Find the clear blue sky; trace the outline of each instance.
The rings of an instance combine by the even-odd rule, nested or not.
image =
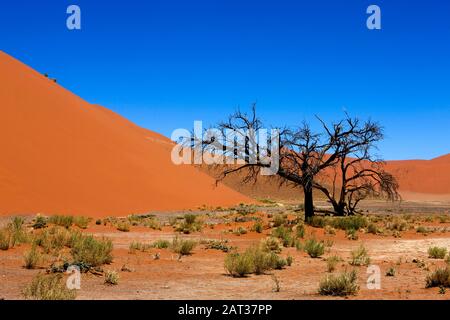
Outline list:
[[[450,1],[438,0],[344,0],[340,1],[232,0],[113,0],[38,0],[2,0],[0,4],[0,49],[10,54],[41,72],[57,78],[60,84],[92,103],[102,104],[142,126],[169,136],[175,128],[191,128],[194,120],[202,120],[209,125],[217,122],[240,106],[244,108],[257,100],[260,115],[271,125],[295,125],[318,115],[328,121],[342,117],[344,109],[352,115],[378,120],[385,128],[386,138],[380,145],[380,154],[386,159],[432,158],[450,152]],[[82,31],[69,31],[66,27],[66,7],[71,4],[80,5],[82,12]],[[380,5],[382,12],[382,30],[369,31],[366,27],[366,8],[371,4]]]

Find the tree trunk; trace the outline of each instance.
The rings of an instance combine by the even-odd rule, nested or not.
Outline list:
[[[313,191],[312,187],[306,187],[306,186],[302,189],[304,189],[304,202],[305,218],[305,222],[309,222],[309,221],[314,215],[313,195]]]

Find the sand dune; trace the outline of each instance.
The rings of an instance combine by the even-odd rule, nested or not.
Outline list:
[[[163,136],[139,127],[107,109],[88,103],[37,72],[0,51],[0,195],[0,214],[24,214],[33,213],[62,214],[81,214],[93,216],[123,215],[158,210],[178,210],[192,208],[203,205],[224,206],[250,201],[247,197],[223,185],[215,186],[215,180],[191,166],[176,166],[170,161],[171,142]]]

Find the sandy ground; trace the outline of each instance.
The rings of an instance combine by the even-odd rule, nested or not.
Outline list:
[[[413,230],[403,232],[401,238],[360,233],[358,241],[347,240],[343,231],[338,231],[336,235],[325,235],[323,229],[307,227],[307,234],[322,239],[331,239],[334,243],[322,258],[312,259],[305,253],[294,248],[284,248],[280,256],[291,255],[294,259],[292,266],[262,275],[253,275],[243,278],[234,278],[227,275],[223,265],[226,253],[217,250],[205,249],[203,245],[198,245],[191,256],[182,256],[181,261],[170,249],[151,249],[147,252],[129,253],[128,246],[133,241],[148,243],[158,239],[172,239],[176,234],[170,226],[163,227],[160,232],[143,227],[132,227],[131,232],[120,232],[109,226],[91,224],[85,232],[110,238],[114,244],[114,260],[112,264],[104,266],[104,270],[115,270],[119,272],[121,282],[116,286],[105,285],[103,277],[88,273],[82,275],[81,288],[76,299],[337,299],[317,295],[319,281],[327,274],[325,258],[337,254],[344,259],[335,273],[353,268],[348,264],[350,251],[362,244],[368,249],[373,265],[377,265],[381,270],[381,289],[367,289],[367,267],[357,267],[360,289],[359,294],[345,299],[448,299],[449,295],[438,294],[439,288],[425,289],[425,278],[428,273],[438,267],[446,264],[443,260],[428,259],[427,249],[431,246],[438,246],[450,248],[450,223],[424,222],[424,225],[438,228],[439,230],[426,236],[417,233]],[[46,271],[44,269],[30,270],[23,268],[23,254],[30,246],[24,245],[5,251],[0,251],[0,299],[22,299],[21,290],[37,273]],[[197,239],[228,239],[231,246],[237,246],[241,250],[267,236],[270,230],[266,230],[261,234],[251,232],[240,236],[222,233],[226,229],[241,226],[251,227],[251,221],[227,226],[218,223],[213,229],[205,228],[201,232],[182,236]],[[281,292],[273,292],[274,283],[272,274],[280,280]],[[395,277],[384,276],[389,267],[394,267],[397,271]],[[424,260],[426,268],[420,268],[412,259]],[[133,272],[120,271],[124,264]],[[155,253],[160,253],[160,260],[152,259]]]

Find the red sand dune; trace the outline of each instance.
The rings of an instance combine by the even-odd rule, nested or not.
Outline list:
[[[0,215],[37,213],[56,214],[79,214],[94,216],[123,215],[159,210],[178,210],[197,207],[202,205],[225,206],[251,201],[247,197],[223,185],[215,186],[215,180],[191,166],[177,166],[172,164],[170,157],[172,145],[168,138],[139,127],[107,109],[90,104],[23,64],[0,51]]]
[[[414,160],[392,161],[387,162],[387,170],[396,176],[399,182],[402,197],[407,200],[450,200],[450,154],[430,160]]]

